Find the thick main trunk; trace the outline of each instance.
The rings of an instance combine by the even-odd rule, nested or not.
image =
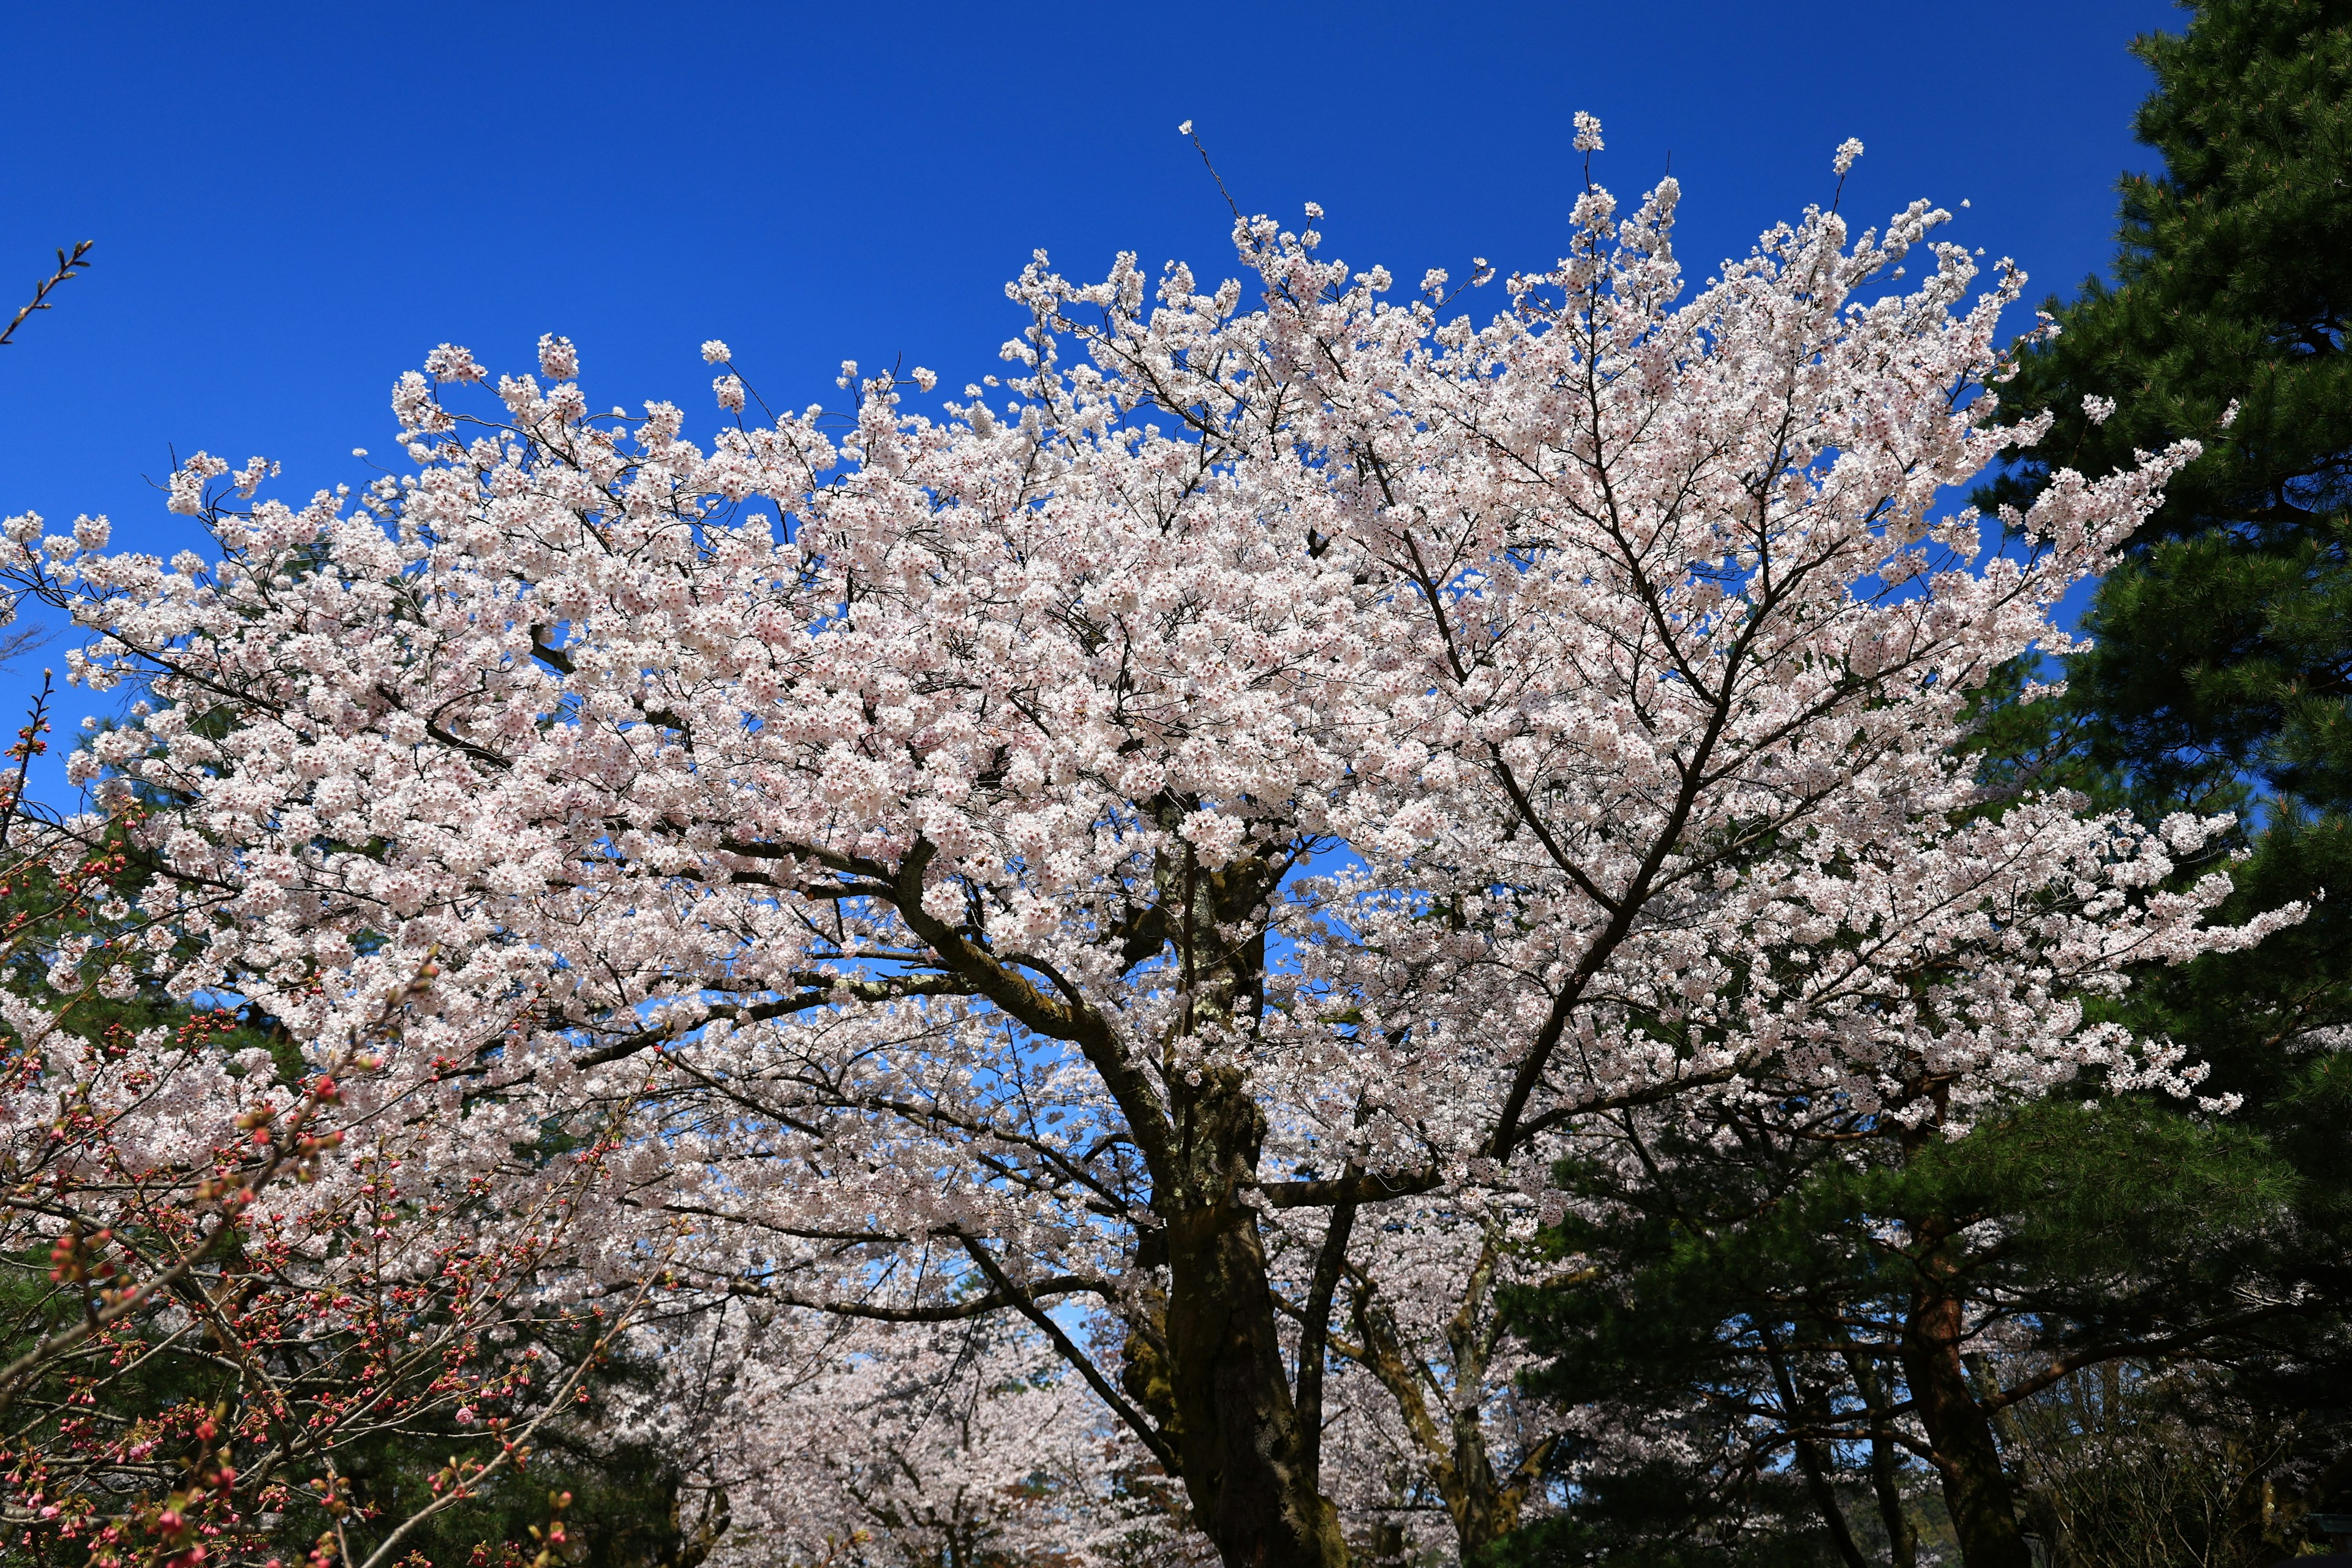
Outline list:
[[[1989,1416],[1975,1396],[1961,1357],[1964,1304],[1955,1296],[1937,1291],[1932,1279],[1922,1284],[1906,1324],[1902,1357],[1916,1407],[1939,1470],[1943,1491],[1966,1568],[2032,1568],[2031,1553],[2017,1521],[2015,1501]]]
[[[1168,1224],[1171,1287],[1166,1317],[1170,1393],[1177,1420],[1176,1448],[1196,1517],[1231,1568],[1342,1568],[1347,1555],[1333,1510],[1315,1489],[1278,1342],[1262,1244],[1250,1210],[1222,1203],[1171,1215]]]
[[[1348,1555],[1334,1508],[1319,1494],[1317,1446],[1307,1442],[1285,1364],[1254,1195],[1265,1122],[1240,1071],[1227,1065],[1180,1069],[1162,1064],[1170,1097],[1170,1136],[1155,1194],[1169,1284],[1156,1334],[1140,1332],[1130,1342],[1125,1382],[1158,1419],[1199,1523],[1229,1568],[1345,1568]],[[1136,933],[1137,955],[1172,938],[1187,1002],[1174,1040],[1263,1013],[1265,952],[1263,933],[1235,944],[1225,932],[1257,921],[1276,878],[1265,862],[1249,858],[1215,870],[1199,867],[1188,848],[1181,861],[1163,856],[1157,869],[1164,900],[1152,931]]]
[[[1179,1110],[1178,1126],[1186,1179],[1165,1205],[1164,1233],[1169,1284],[1158,1363],[1147,1374],[1196,1519],[1230,1568],[1344,1568],[1348,1555],[1333,1508],[1321,1495],[1282,1354],[1256,1212],[1244,1201],[1262,1139],[1261,1116],[1234,1074],[1212,1072]]]

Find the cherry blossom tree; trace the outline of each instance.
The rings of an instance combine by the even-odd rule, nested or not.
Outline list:
[[[1383,1205],[1350,1239],[1325,1347],[1334,1364],[1323,1402],[1325,1465],[1330,1489],[1342,1520],[1420,1542],[1434,1524],[1447,1545],[1465,1552],[1507,1534],[1552,1477],[1562,1437],[1581,1425],[1576,1413],[1524,1394],[1517,1384],[1527,1363],[1499,1310],[1498,1289],[1536,1279],[1532,1203],[1481,1203],[1464,1214],[1440,1194]],[[1309,1221],[1278,1229],[1274,1252],[1310,1260],[1323,1241]]]
[[[382,1053],[431,1008],[432,965],[383,998],[357,1034],[295,1048],[220,998],[165,1001],[153,969],[190,946],[168,923],[144,919],[134,811],[114,823],[49,819],[11,795],[0,884],[9,911],[2,959],[30,985],[0,991],[7,1071],[0,1082],[0,1281],[11,1311],[0,1403],[8,1545],[37,1554],[79,1550],[95,1564],[264,1562],[313,1538],[318,1562],[390,1562],[416,1526],[526,1464],[533,1433],[575,1393],[593,1359],[548,1354],[616,1336],[624,1321],[566,1305],[548,1292],[612,1145],[602,1140],[538,1165],[535,1182],[470,1175],[437,1150],[412,1084],[383,1072]],[[392,1510],[352,1457],[439,1428],[453,1450],[421,1506]],[[16,748],[21,768],[40,743],[38,711]]]
[[[382,1073],[382,1052],[433,1009],[430,958],[341,1037],[295,1039],[235,994],[165,985],[204,942],[172,918],[183,901],[155,885],[155,865],[138,845],[152,794],[100,815],[59,817],[27,794],[32,762],[47,751],[53,681],[47,672],[0,780],[0,1541],[31,1561],[82,1552],[92,1564],[276,1563],[309,1549],[311,1562],[382,1563],[435,1516],[521,1471],[533,1436],[627,1321],[601,1308],[578,1309],[547,1289],[611,1144],[593,1138],[533,1163],[535,1180],[490,1184],[428,1151],[431,1086]],[[428,1500],[406,1506],[354,1470],[431,1434],[447,1441],[438,1474],[406,1477]],[[1,346],[89,263],[87,240],[58,262],[0,334]],[[0,662],[48,640],[45,628],[14,626],[0,642]],[[543,1563],[562,1553],[561,1508],[535,1543]],[[79,521],[75,547],[102,537],[103,522]],[[37,518],[12,519],[11,535],[37,533]]]
[[[642,1331],[664,1372],[620,1427],[624,1438],[682,1457],[701,1493],[723,1501],[729,1522],[711,1561],[716,1564],[905,1564],[1010,1563],[1176,1563],[1213,1561],[1205,1542],[1188,1528],[1172,1484],[1034,1329],[1017,1317],[941,1323],[845,1321],[740,1299]]]
[[[9,525],[16,579],[87,632],[74,677],[146,698],[79,772],[117,812],[142,788],[177,804],[137,824],[173,918],[204,940],[170,984],[249,995],[302,1041],[359,1039],[384,994],[434,958],[433,1016],[384,1050],[384,1070],[455,1095],[419,1121],[431,1170],[491,1172],[530,1128],[605,1139],[614,1187],[577,1226],[580,1289],[619,1290],[658,1245],[671,1290],[846,1324],[1013,1325],[1181,1489],[1192,1521],[1228,1563],[1338,1565],[1351,1550],[1326,1433],[1340,1387],[1370,1432],[1374,1389],[1472,1545],[1523,1506],[1544,1438],[1507,1436],[1510,1352],[1486,1320],[1581,1119],[1608,1110],[1803,1094],[1946,1125],[2095,1068],[2115,1083],[2191,1084],[2179,1053],[2093,1016],[2131,966],[2254,941],[2273,923],[2208,929],[2223,877],[2168,891],[2172,858],[2219,826],[2181,817],[2154,834],[2053,795],[1984,805],[1955,752],[1969,692],[2022,650],[2067,648],[2050,612],[2150,510],[2187,444],[2107,476],[2061,475],[2021,516],[1938,510],[1992,456],[1998,320],[2022,283],[2004,264],[1990,289],[1925,202],[1862,234],[1817,207],[1692,289],[1673,254],[1673,181],[1627,210],[1588,179],[1557,267],[1504,279],[1505,308],[1481,327],[1440,271],[1399,302],[1387,272],[1325,259],[1318,232],[1238,221],[1244,288],[1119,258],[1101,282],[1072,283],[1039,258],[1009,289],[1028,322],[993,376],[924,416],[934,376],[841,373],[848,413],[766,411],[721,343],[705,344],[729,424],[706,449],[674,405],[592,409],[569,342],[541,339],[538,374],[499,377],[446,344],[393,393],[412,470],[296,504],[259,497],[269,469],[197,454],[173,477],[171,506],[210,524],[215,554],[106,554],[106,523]],[[845,1408],[887,1364],[836,1366]]]

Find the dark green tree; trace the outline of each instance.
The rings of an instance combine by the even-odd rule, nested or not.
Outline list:
[[[2027,1499],[2001,1429],[2026,1384],[1982,1355],[1957,1384],[1921,1352],[1926,1319],[1952,1308],[1982,1344],[2029,1345],[2051,1365],[2194,1356],[2227,1368],[2231,1398],[2285,1429],[2342,1428],[2344,1303],[2352,1300],[2352,1063],[2340,1048],[2352,1018],[2352,0],[2198,0],[2184,31],[2137,41],[2158,82],[2136,125],[2163,167],[2125,179],[2115,272],[2049,308],[2058,331],[2025,348],[1999,418],[2054,420],[1979,500],[2021,509],[2063,468],[2099,475],[2185,437],[2204,445],[2098,594],[2062,701],[2016,704],[2013,687],[1987,693],[1979,762],[1993,790],[2063,786],[2154,821],[2175,810],[2241,812],[2234,917],[2305,900],[2311,918],[2256,950],[2149,974],[2117,1011],[2138,1033],[2178,1040],[2211,1069],[2203,1089],[2241,1102],[2221,1119],[2157,1100],[2116,1102],[2095,1115],[2061,1104],[1992,1121],[1956,1142],[1916,1142],[1859,1121],[1834,1138],[1765,1131],[1565,1173],[1572,1183],[1616,1184],[1559,1237],[1618,1283],[1564,1288],[1521,1305],[1558,1356],[1544,1376],[1560,1390],[1705,1414],[1813,1495],[1818,1524],[1790,1514],[1784,1539],[1856,1561],[1838,1477],[1873,1474],[1868,1441],[1894,1414],[1924,1420],[1969,1561],[2012,1561]],[[1638,1530],[1612,1525],[1603,1486],[1555,1533],[1633,1562],[1659,1549]],[[1689,1540],[1727,1491],[1722,1475],[1689,1477],[1653,1525]],[[2320,1478],[2335,1456],[2324,1447],[2299,1457]]]
[[[1955,1138],[1937,1124],[1799,1104],[1727,1109],[1703,1123],[1617,1114],[1591,1128],[1591,1153],[1559,1171],[1577,1205],[1553,1237],[1580,1277],[1516,1303],[1520,1323],[1548,1362],[1532,1384],[1571,1402],[1617,1407],[1638,1425],[1678,1426],[1692,1458],[1662,1492],[1678,1506],[1627,1514],[1612,1503],[1661,1467],[1595,1476],[1536,1562],[1573,1560],[1599,1549],[1612,1561],[1645,1562],[1674,1547],[1698,1561],[1912,1564],[1933,1490],[1969,1564],[2023,1563],[2030,1510],[2002,1449],[2013,1411],[2082,1369],[2235,1344],[2276,1317],[2263,1238],[2292,1211],[2299,1178],[2263,1137],[2134,1096],[2024,1105]]]
[[[2045,751],[2151,816],[2237,801],[2245,816],[2235,914],[2305,900],[2310,918],[2256,949],[2147,976],[2133,1006],[2135,1026],[2171,1036],[2212,1067],[2208,1089],[2243,1100],[2232,1118],[2299,1173],[2293,1215],[2270,1233],[2262,1273],[2309,1310],[2280,1316],[2235,1363],[2240,1396],[2277,1421],[2341,1432],[2352,1412],[2344,1303],[2352,1302],[2352,4],[2345,0],[2197,0],[2184,32],[2145,37],[2133,46],[2158,78],[2135,129],[2163,159],[2161,172],[2125,178],[2115,275],[2049,307],[2059,334],[2027,349],[2003,396],[2003,420],[2050,410],[2054,426],[1982,499],[2021,505],[2061,467],[2095,474],[2184,437],[2204,446],[2100,589],[2084,623],[2097,647],[2067,661],[2068,696],[2046,710]],[[2352,1476],[2334,1449],[2300,1456],[2319,1479],[2304,1500],[2336,1510],[2352,1503]]]
[[[2028,726],[2042,725],[2042,773],[2073,784],[2090,780],[2146,815],[2234,805],[2245,814],[2247,862],[2235,870],[2243,909],[2308,900],[2313,916],[2253,953],[2214,959],[2153,987],[2147,1015],[2214,1062],[2216,1086],[2264,1106],[2341,1103],[2336,1067],[2316,1051],[2352,1018],[2352,0],[2195,0],[2184,33],[2148,35],[2132,46],[2158,77],[2136,125],[2164,169],[2125,177],[2114,279],[2089,279],[2073,302],[2049,302],[2057,335],[2023,350],[2019,375],[2002,390],[2004,421],[2051,412],[2053,428],[1979,500],[2022,505],[2062,467],[2096,474],[2181,437],[2204,444],[2100,590],[2084,621],[2097,646],[2068,660],[2066,699],[2007,716],[2012,752]]]
[[[2202,442],[2206,454],[2179,475],[2087,617],[2100,645],[2067,668],[2077,701],[2100,721],[2089,739],[2096,757],[2188,791],[2215,776],[2252,775],[2272,792],[2328,809],[2352,804],[2352,363],[2345,336],[2352,290],[2352,8],[2346,0],[2198,0],[2185,34],[2150,34],[2133,44],[2158,81],[2135,122],[2139,138],[2164,157],[2162,173],[2126,176],[2114,281],[2090,279],[2072,303],[2050,302],[2058,334],[2024,351],[2019,376],[2002,390],[2003,420],[2053,414],[2050,433],[1990,490],[1992,502],[2023,503],[2061,467],[2096,475],[2182,437]]]

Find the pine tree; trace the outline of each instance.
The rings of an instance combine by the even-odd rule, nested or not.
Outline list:
[[[1528,1562],[1642,1561],[1672,1543],[1702,1544],[1721,1561],[1916,1562],[1945,1521],[1967,1563],[2022,1561],[2038,1510],[2007,1449],[2017,1413],[2079,1370],[2256,1345],[2276,1316],[2263,1237],[2286,1220],[2301,1184],[2265,1137],[2134,1095],[2027,1106],[1951,1138],[1943,1128],[1798,1106],[1744,1108],[1705,1128],[1650,1126],[1622,1113],[1592,1126],[1592,1155],[1559,1169],[1574,1206],[1550,1239],[1578,1267],[1564,1285],[1528,1293],[1514,1304],[1518,1325],[1547,1362],[1529,1384],[1570,1402],[1619,1411],[1638,1429],[1678,1436],[1679,1468],[1644,1453],[1632,1468],[1587,1462],[1568,1516],[1520,1543]]]
[[[2352,1089],[2328,1058],[2306,1055],[2352,1023],[2352,0],[2191,0],[2186,32],[2145,36],[2132,46],[2158,77],[2135,126],[2165,167],[2124,178],[2114,280],[2087,279],[2073,302],[2048,304],[2058,334],[2024,351],[2020,375],[2002,390],[2002,419],[2052,413],[2052,431],[1979,500],[2021,506],[2060,468],[2103,474],[2140,449],[2190,436],[2207,453],[2179,474],[2084,619],[2097,646],[2068,660],[2066,700],[2039,706],[2044,772],[2154,817],[2172,809],[2241,809],[2249,860],[2235,872],[2242,909],[2311,900],[2312,918],[2252,952],[2201,962],[2184,976],[2151,976],[2149,1005],[2215,1065],[2217,1088],[2260,1100],[2342,1104]]]
[[[2315,1302],[2352,1301],[2352,1061],[2341,1049],[2352,1028],[2352,0],[2198,0],[2185,33],[2150,35],[2133,46],[2158,78],[2135,128],[2165,160],[2162,173],[2125,179],[2114,282],[2090,279],[2072,303],[2050,306],[2059,335],[2031,349],[2003,397],[2005,419],[2048,408],[2057,424],[1989,499],[2021,504],[2059,468],[2103,473],[2134,451],[2187,435],[2206,443],[2206,455],[2176,477],[2123,564],[2104,582],[2085,624],[2098,646],[2068,662],[2068,698],[2051,710],[2076,767],[2123,785],[2145,815],[2244,796],[2248,858],[2234,869],[2240,910],[2306,900],[2311,917],[2257,949],[2145,977],[2137,1022],[2171,1035],[2213,1066],[2210,1090],[2244,1097],[2236,1122],[2259,1131],[2305,1174],[2294,1225],[2277,1236],[2269,1271]],[[2279,1397],[2344,1407],[2352,1385],[2336,1355],[2340,1321],[2304,1319],[2302,1342],[2281,1345],[2269,1365]]]
[[[2067,670],[2078,698],[2099,715],[2098,754],[2181,787],[2215,775],[2252,774],[2272,791],[2326,809],[2352,804],[2352,363],[2345,335],[2352,303],[2352,4],[2345,0],[2202,0],[2184,35],[2153,34],[2134,44],[2159,84],[2137,118],[2138,137],[2164,156],[2164,173],[2126,177],[2114,283],[2090,279],[2072,304],[2051,303],[2060,334],[2030,349],[2002,398],[2005,419],[2050,409],[2056,426],[1995,490],[1994,500],[2023,501],[2062,467],[2096,475],[2182,436],[2206,443],[2207,455],[2168,485],[2168,501],[2147,523],[2129,563],[2105,583],[2089,621],[2100,646]]]
[[[2045,709],[2044,765],[2145,815],[2237,805],[2245,816],[2236,912],[2307,900],[2310,918],[2253,950],[2145,976],[2132,1005],[2135,1027],[2177,1038],[2212,1068],[2207,1089],[2243,1100],[2230,1121],[2261,1139],[2296,1176],[2291,1215],[2265,1234],[2263,1256],[2238,1260],[2281,1299],[2309,1303],[2230,1352],[2235,1393],[2282,1429],[2295,1421],[2341,1433],[2352,1402],[2342,1304],[2352,1300],[2352,4],[2345,0],[2197,0],[2184,33],[2150,35],[2133,46],[2158,78],[2135,129],[2163,159],[2162,173],[2125,178],[2113,282],[2090,279],[2071,303],[2050,302],[2057,335],[2029,349],[2001,399],[2008,420],[2050,409],[2055,426],[1983,500],[2022,505],[2061,468],[2101,474],[2139,448],[2192,436],[2208,450],[2179,476],[2084,618],[2096,647],[2068,661],[2066,699]],[[2337,1509],[2352,1500],[2341,1442],[2302,1457],[2317,1479],[2303,1500]],[[2214,1260],[2176,1255],[2172,1268],[2206,1269]]]

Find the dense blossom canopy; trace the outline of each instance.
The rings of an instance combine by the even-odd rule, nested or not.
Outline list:
[[[1102,282],[1073,283],[1039,258],[1008,290],[1032,323],[1003,354],[1012,374],[919,415],[931,374],[843,376],[847,416],[815,409],[755,418],[756,395],[716,342],[716,397],[736,417],[707,447],[668,404],[592,408],[563,340],[542,339],[538,373],[492,380],[467,351],[445,345],[393,394],[414,471],[299,505],[261,496],[268,466],[194,457],[175,474],[174,510],[204,517],[220,544],[171,558],[107,553],[103,521],[9,522],[21,583],[67,606],[89,636],[75,678],[141,701],[76,764],[106,810],[156,803],[136,829],[165,870],[141,916],[201,939],[165,979],[183,996],[227,988],[278,1019],[322,1061],[366,1034],[388,991],[436,961],[430,1000],[366,1072],[345,1074],[346,1119],[426,1130],[412,1160],[438,1178],[525,1186],[561,1134],[605,1141],[609,1175],[551,1287],[574,1300],[636,1289],[657,1247],[672,1310],[709,1345],[809,1352],[808,1323],[907,1325],[950,1365],[1053,1356],[1105,1475],[1157,1466],[1182,1481],[1192,1521],[1232,1560],[1337,1563],[1380,1509],[1434,1490],[1468,1542],[1509,1519],[1563,1418],[1519,1409],[1492,1319],[1497,1280],[1558,1202],[1547,1175],[1583,1112],[1835,1096],[1861,1112],[1947,1128],[2087,1070],[2189,1093],[2180,1053],[2096,1019],[2127,968],[2261,935],[2212,929],[2215,878],[2167,881],[2218,823],[2181,817],[2157,834],[2062,797],[1986,799],[1955,754],[1970,692],[2020,652],[2063,652],[2059,598],[2126,537],[2193,446],[2103,476],[2058,475],[2031,510],[2000,520],[1938,512],[2018,429],[1988,434],[1996,323],[2021,280],[2006,268],[1971,303],[1974,261],[1933,237],[1948,215],[1916,204],[1878,230],[1813,209],[1687,295],[1669,241],[1678,192],[1671,180],[1627,211],[1589,184],[1555,268],[1503,281],[1507,304],[1477,326],[1435,272],[1393,300],[1388,274],[1321,259],[1321,237],[1237,223],[1242,285],[1120,258]],[[888,1336],[843,1342],[814,1387],[885,1443],[962,1443],[848,1414],[888,1385]],[[751,1449],[806,1455],[807,1433],[721,1402]],[[162,1162],[184,1117],[228,1112],[226,1083],[187,1103],[148,1103]],[[1401,1455],[1402,1482],[1340,1470]]]

